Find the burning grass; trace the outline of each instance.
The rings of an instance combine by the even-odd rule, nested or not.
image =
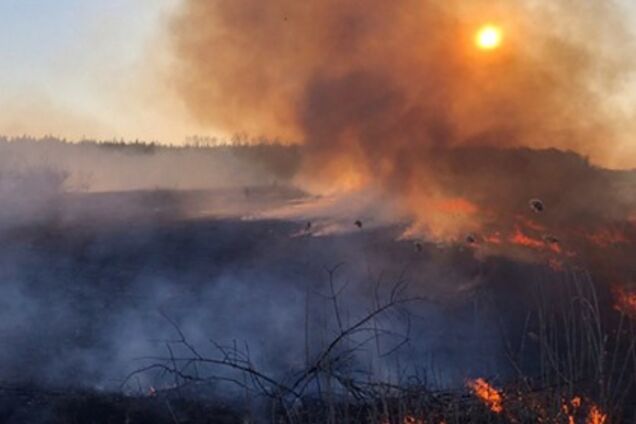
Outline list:
[[[367,315],[357,316],[340,305],[340,289],[332,284],[324,296],[335,307],[324,314],[333,319],[314,325],[325,330],[319,351],[308,353],[304,364],[289,364],[289,374],[275,375],[257,365],[248,348],[218,344],[210,350],[200,350],[183,335],[167,342],[168,353],[153,358],[143,372],[160,374],[156,381],[135,395],[160,400],[167,395],[180,397],[189,388],[209,390],[213,394],[224,393],[226,382],[238,385],[241,391],[235,397],[246,401],[237,407],[236,420],[244,420],[244,411],[253,410],[264,401],[270,406],[265,413],[273,422],[306,423],[442,424],[471,422],[592,423],[604,424],[626,422],[634,418],[634,395],[635,365],[633,321],[636,317],[636,292],[627,284],[618,284],[610,294],[602,281],[593,282],[592,277],[569,263],[571,257],[584,257],[583,249],[572,252],[578,240],[584,240],[598,249],[605,258],[609,247],[614,254],[627,245],[633,234],[612,229],[581,232],[574,241],[568,237],[578,227],[566,228],[555,237],[548,232],[562,230],[555,225],[543,225],[544,213],[530,219],[515,216],[481,234],[472,232],[460,243],[473,249],[488,246],[501,250],[517,249],[541,258],[536,263],[548,263],[557,276],[546,268],[523,296],[536,302],[522,325],[514,325],[515,334],[503,332],[499,340],[507,358],[502,375],[465,373],[471,377],[467,387],[457,391],[442,390],[412,369],[400,368],[398,359],[416,335],[411,333],[412,317],[426,309],[422,304],[426,299],[406,296],[402,280],[394,287],[388,300],[376,297]],[[462,218],[483,213],[481,206],[464,199],[452,197],[435,206],[443,214]],[[474,287],[461,294],[477,305],[485,300],[479,293],[489,291],[483,282],[487,260],[478,264]],[[360,355],[374,351],[373,362],[397,364],[385,374],[360,369]],[[244,237],[236,251],[250,251],[258,239],[267,250],[273,248],[267,231],[255,230],[252,237]],[[217,233],[208,233],[197,226],[196,235],[205,234],[199,246],[184,242],[182,260],[196,250],[204,250]],[[348,228],[355,228],[355,235],[370,239],[367,222],[354,224],[355,217],[347,220]],[[499,291],[526,289],[512,280],[521,279],[521,267],[508,274],[510,287],[497,287]],[[409,255],[430,259],[428,248],[418,241],[416,252],[409,250]],[[453,271],[461,267],[460,258],[450,253],[442,258],[453,263]],[[319,243],[310,237],[295,237],[294,249],[305,243]],[[281,231],[277,237],[288,245],[287,231]],[[389,349],[379,349],[387,338],[393,339]],[[185,262],[178,273],[199,263]],[[153,203],[166,203],[165,198],[153,198]],[[223,258],[228,257],[228,246],[223,245]],[[496,265],[502,269],[509,265],[500,260]],[[502,322],[515,314],[501,314]],[[248,422],[262,416],[260,409]],[[246,192],[245,197],[255,198],[254,192]],[[488,304],[496,312],[501,305]],[[398,323],[399,327],[386,326],[387,322]],[[298,254],[296,249],[284,255]],[[492,278],[493,284],[502,279]]]

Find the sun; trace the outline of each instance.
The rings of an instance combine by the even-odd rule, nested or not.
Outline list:
[[[476,34],[475,38],[475,42],[477,47],[483,50],[492,50],[496,49],[501,45],[502,39],[502,32],[500,28],[492,24],[488,24],[480,28]]]

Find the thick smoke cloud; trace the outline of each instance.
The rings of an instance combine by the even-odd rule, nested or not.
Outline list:
[[[338,174],[346,171],[339,159],[360,172],[392,177],[396,174],[397,160],[407,170],[423,164],[417,157],[413,165],[404,164],[405,154],[422,148],[476,145],[551,147],[576,150],[603,162],[611,139],[611,120],[602,98],[618,85],[630,61],[623,53],[630,43],[616,9],[608,2],[589,2],[575,9],[568,2],[552,2],[541,8],[534,2],[444,2],[401,0],[396,2],[364,1],[302,3],[286,0],[265,3],[251,0],[229,1],[189,0],[171,27],[177,60],[173,77],[181,95],[199,118],[234,131],[242,130],[306,143],[316,148],[317,163],[329,158]],[[492,21],[502,25],[505,38],[502,48],[494,52],[477,51],[473,43],[474,33],[481,24]]]
[[[571,150],[590,157],[593,164],[611,165],[617,124],[606,98],[619,90],[631,61],[623,52],[632,45],[617,7],[610,2],[588,2],[576,7],[565,1],[543,3],[531,2],[344,1],[300,2],[280,0],[266,3],[252,0],[188,0],[171,26],[172,46],[177,59],[172,75],[174,85],[194,115],[204,122],[233,131],[242,131],[305,144],[304,174],[298,178],[307,186],[323,191],[341,191],[371,184],[395,195],[405,214],[438,237],[450,237],[482,225],[473,221],[446,223],[444,218],[431,217],[429,205],[478,190],[474,197],[494,201],[500,191],[511,192],[521,189],[487,170],[481,173],[471,172],[475,164],[453,155],[457,148],[485,146],[500,148],[526,147]],[[479,26],[493,21],[502,27],[504,42],[499,50],[488,52],[478,50],[473,37]],[[539,175],[539,187],[555,186],[549,175]]]

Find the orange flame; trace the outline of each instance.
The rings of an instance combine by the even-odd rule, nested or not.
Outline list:
[[[555,243],[549,243],[549,245],[548,246],[551,251],[555,253],[560,254],[562,253],[562,250],[559,244]]]
[[[474,215],[478,210],[478,206],[465,199],[461,198],[449,198],[441,200],[434,205],[434,208],[440,212],[449,214],[464,215]]]
[[[576,422],[575,415],[582,404],[582,399],[578,396],[574,396],[569,402],[565,401],[562,406],[563,413],[567,415],[568,424],[575,424]]]
[[[606,424],[607,422],[607,415],[602,412],[596,405],[592,406],[589,412],[588,416],[586,420],[586,424]]]
[[[487,383],[484,379],[480,378],[474,380],[467,381],[467,387],[471,389],[477,397],[481,399],[483,403],[487,405],[492,412],[499,414],[503,412],[503,398],[500,392]]]
[[[539,224],[532,220],[527,218],[522,215],[517,215],[516,217],[519,222],[526,227],[534,231],[540,232],[544,232],[546,231],[546,227],[540,224]]]
[[[517,227],[513,236],[510,237],[510,241],[515,244],[533,249],[541,250],[545,248],[545,244],[542,240],[538,240],[530,237],[526,235]]]

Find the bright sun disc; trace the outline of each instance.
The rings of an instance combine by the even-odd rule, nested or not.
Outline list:
[[[477,47],[484,50],[491,50],[495,49],[500,46],[502,38],[502,34],[500,29],[493,25],[486,25],[480,29],[477,33],[475,40]]]

